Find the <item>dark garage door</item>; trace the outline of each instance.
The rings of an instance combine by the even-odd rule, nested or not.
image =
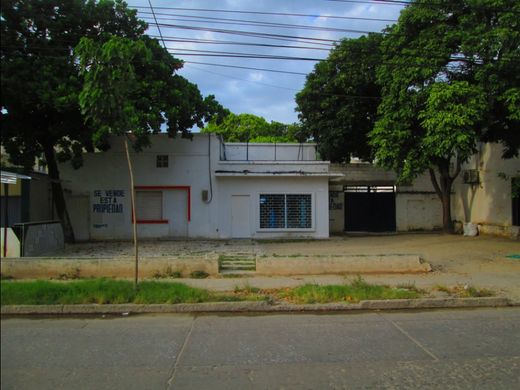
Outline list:
[[[345,187],[345,230],[351,232],[379,232],[396,231],[396,226],[395,195],[394,187],[390,186],[358,186],[354,187]]]

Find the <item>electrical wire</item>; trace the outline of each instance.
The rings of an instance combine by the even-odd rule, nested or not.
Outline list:
[[[158,24],[158,23],[151,0],[148,0],[148,1],[153,18],[157,26],[158,31],[164,48],[166,49],[166,45],[162,36],[162,33],[159,25]]]
[[[318,14],[290,13],[278,12],[257,11],[237,10],[214,9],[202,8],[192,8],[170,7],[155,7],[155,9],[167,10],[184,11],[206,12],[217,13],[249,14],[252,15],[285,16],[313,18],[321,18],[345,20],[350,20],[383,21],[390,22],[397,21],[393,19],[377,18],[344,16],[325,14],[326,15]],[[131,5],[127,5],[131,8],[138,9],[148,9],[149,7],[145,6]]]

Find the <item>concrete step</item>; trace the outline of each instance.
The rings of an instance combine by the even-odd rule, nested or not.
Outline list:
[[[244,264],[240,265],[221,265],[220,269],[233,270],[239,270],[237,269],[244,270],[256,270],[256,266],[253,264],[254,265],[248,264]]]
[[[238,260],[234,261],[226,260],[222,260],[224,261],[220,261],[221,266],[222,265],[227,264],[256,264],[256,261],[244,260]]]

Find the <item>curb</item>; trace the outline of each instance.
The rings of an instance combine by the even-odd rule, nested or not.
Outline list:
[[[472,308],[520,306],[520,302],[511,300],[507,298],[485,297],[481,298],[444,298],[377,300],[368,300],[353,304],[339,303],[317,304],[290,304],[286,303],[272,304],[264,301],[256,302],[220,302],[185,304],[107,304],[103,305],[95,304],[63,305],[7,305],[1,307],[0,315],[19,315],[23,316],[36,315],[81,315],[114,314],[126,315],[130,314],[173,313],[272,313],[315,312],[346,312],[364,310],[391,310],[457,308]]]

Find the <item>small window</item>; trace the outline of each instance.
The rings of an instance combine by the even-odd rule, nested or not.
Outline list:
[[[162,220],[162,191],[136,191],[136,209],[137,221],[157,221]]]
[[[168,160],[168,155],[157,155],[156,160],[156,167],[159,168],[167,168],[168,166],[169,161]]]
[[[308,229],[312,228],[312,199],[311,194],[260,194],[260,228],[265,229]]]

